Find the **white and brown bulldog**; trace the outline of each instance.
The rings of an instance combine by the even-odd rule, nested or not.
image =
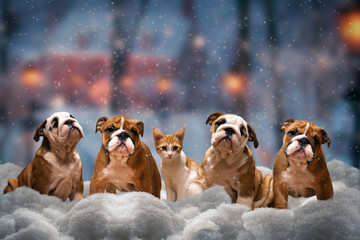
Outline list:
[[[71,200],[81,200],[83,197],[83,189],[82,166],[81,160],[79,154],[75,149],[77,144],[84,135],[82,128],[77,120],[73,116],[66,112],[59,112],[53,114],[38,126],[33,139],[38,142],[41,136],[44,138],[40,147],[37,151],[34,158],[23,170],[16,179],[9,179],[8,184],[4,190],[4,194],[13,191],[17,188],[22,186],[26,186],[40,192],[40,193],[58,197],[64,201],[68,198]]]
[[[160,198],[161,182],[161,178],[155,161],[147,145],[140,140],[140,136],[143,136],[144,126],[143,122],[131,119],[126,116],[116,116],[112,118],[102,117],[98,119],[95,132],[100,131],[102,134],[102,144],[95,162],[94,172],[90,184],[90,194],[107,192],[116,194],[116,190],[125,192],[136,191],[142,191],[150,193],[159,198]]]
[[[276,208],[287,208],[288,196],[297,197],[308,197],[316,195],[317,199],[322,200],[333,198],[333,189],[331,179],[327,167],[324,155],[322,151],[321,144],[327,143],[329,148],[331,142],[325,130],[308,121],[299,121],[292,119],[288,119],[282,124],[281,132],[285,132],[283,140],[283,145],[277,155],[274,165],[273,176],[274,174],[274,199]]]
[[[254,142],[254,147],[258,148],[258,141],[254,129],[242,118],[236,115],[217,112],[210,115],[205,123],[211,125],[210,133],[212,146],[206,152],[202,165],[205,172],[206,179],[209,187],[216,185],[224,186],[226,191],[231,198],[233,203],[243,204],[252,209],[256,207],[265,207],[271,204],[273,199],[272,188],[272,176],[266,175],[264,179],[261,172],[255,168],[255,164],[251,150],[247,145],[248,141]]]

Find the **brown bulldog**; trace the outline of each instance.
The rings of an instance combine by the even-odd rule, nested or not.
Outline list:
[[[264,179],[261,172],[255,168],[255,162],[251,151],[247,144],[248,140],[253,142],[256,149],[258,146],[258,141],[254,129],[242,118],[236,115],[217,112],[210,115],[206,122],[211,125],[210,133],[211,137],[211,146],[206,153],[202,163],[206,178],[209,187],[216,185],[224,186],[226,191],[231,198],[233,203],[238,203],[246,205],[251,209],[258,207],[265,207],[270,205],[273,199],[272,186],[272,176],[266,175]]]
[[[329,148],[331,142],[325,130],[308,121],[299,121],[292,119],[288,119],[282,124],[281,132],[285,131],[285,135],[283,139],[283,145],[276,157],[273,173],[274,179],[274,199],[276,208],[287,208],[288,196],[297,197],[308,197],[316,195],[318,200],[325,200],[333,197],[333,187],[327,167],[324,155],[322,151],[321,144],[327,143]]]
[[[161,178],[155,161],[147,145],[140,140],[140,136],[143,136],[144,126],[143,122],[131,119],[126,116],[116,116],[111,118],[103,117],[97,120],[96,131],[102,132],[102,144],[95,162],[94,172],[90,184],[90,194],[107,192],[116,194],[116,190],[125,192],[136,191],[142,191],[150,193],[159,198],[160,198],[161,182]]]
[[[75,149],[78,142],[84,136],[82,128],[78,122],[73,116],[66,112],[59,112],[54,114],[44,121],[37,129],[34,136],[34,140],[38,142],[41,135],[44,138],[40,147],[37,151],[34,158],[23,170],[16,179],[8,179],[8,185],[4,190],[4,194],[13,191],[17,188],[22,186],[26,186],[38,191],[42,194],[46,194],[58,197],[64,201],[68,198],[71,200],[81,200],[83,197],[83,189],[82,166],[81,160],[79,155]]]

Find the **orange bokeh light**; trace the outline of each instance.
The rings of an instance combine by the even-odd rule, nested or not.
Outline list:
[[[91,99],[93,103],[100,105],[104,105],[105,106],[109,103],[111,91],[111,84],[109,79],[105,77],[103,77],[94,82],[94,84],[90,87],[89,92],[90,99]]]
[[[229,73],[224,76],[222,84],[226,91],[232,95],[235,96],[240,94],[245,90],[246,86],[247,79],[246,76],[243,75],[238,73]]]
[[[132,76],[128,75],[126,76],[125,76],[121,79],[120,84],[121,88],[126,89],[131,89],[134,85],[134,78]]]
[[[21,76],[21,80],[23,85],[28,88],[35,88],[40,86],[43,81],[43,74],[40,69],[33,67],[27,67],[23,72]]]
[[[356,51],[360,51],[360,10],[355,10],[345,13],[343,13],[340,17],[340,28],[342,37],[348,46]]]
[[[86,84],[85,79],[82,75],[78,74],[76,74],[72,76],[72,80],[71,83],[72,87],[76,89],[83,88],[85,85]]]
[[[172,89],[172,83],[170,79],[166,78],[162,78],[156,81],[156,88],[159,92],[166,93],[170,92]]]

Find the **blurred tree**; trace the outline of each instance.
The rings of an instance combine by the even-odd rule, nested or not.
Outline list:
[[[132,50],[135,39],[138,29],[138,25],[148,7],[149,0],[142,0],[140,1],[112,1],[111,3],[113,7],[113,32],[111,37],[112,59],[112,71],[111,75],[113,86],[113,91],[111,99],[111,110],[115,112],[119,109],[128,109],[128,97],[126,92],[119,88],[123,80],[122,78],[126,70],[128,57]],[[131,16],[134,8],[136,9],[135,16]],[[130,19],[130,27],[127,26]],[[134,2],[139,4],[137,6]]]
[[[185,93],[184,102],[185,109],[190,110],[198,110],[202,106],[204,106],[205,94],[204,90],[206,82],[206,61],[207,57],[205,45],[206,41],[205,37],[201,33],[196,14],[196,7],[194,4],[193,0],[185,0],[183,4],[183,15],[188,21],[190,26],[183,45],[180,51],[180,55],[178,58],[179,69],[180,73],[179,76]]]
[[[237,114],[241,116],[245,119],[247,118],[247,91],[245,91],[248,86],[250,65],[250,57],[249,50],[250,52],[249,33],[249,5],[250,5],[248,0],[236,0],[237,6],[237,12],[238,24],[235,47],[235,51],[234,58],[230,64],[228,72],[223,76],[221,80],[223,89],[227,97],[224,102],[222,102],[223,107],[227,108],[231,112]]]
[[[8,102],[9,96],[8,85],[9,85],[6,81],[9,60],[8,57],[10,38],[13,33],[17,28],[17,19],[15,14],[10,7],[10,0],[2,0],[0,3],[0,90],[0,152],[0,161],[3,159],[4,149],[10,130],[7,126],[9,120],[7,115],[8,111]]]
[[[236,55],[236,59],[230,68],[230,73],[241,76],[245,76],[245,79],[248,80],[249,73],[250,67],[250,57],[249,50],[250,52],[249,33],[249,0],[238,0],[237,3],[238,19],[239,25],[237,34]],[[237,98],[237,102],[235,102],[236,105],[234,110],[238,112],[242,117],[246,119],[247,115],[247,108],[246,97],[242,91],[241,94]]]
[[[272,125],[275,134],[274,149],[281,149],[281,142],[282,136],[280,132],[280,127],[284,120],[283,103],[283,94],[284,82],[282,77],[278,70],[277,64],[279,64],[278,56],[279,46],[279,36],[277,26],[277,20],[275,12],[275,5],[274,0],[264,0],[265,12],[266,16],[267,28],[267,38],[269,49],[269,53],[271,62],[270,75],[270,80],[274,102],[274,116]]]
[[[348,56],[349,70],[353,72],[351,84],[343,96],[349,103],[351,107],[352,114],[354,119],[354,130],[352,135],[351,144],[350,150],[353,164],[354,167],[360,168],[360,108],[360,44],[359,40],[360,34],[359,28],[360,24],[360,2],[356,1],[351,1],[347,6],[343,6],[340,10],[340,33],[348,49]]]
[[[316,115],[320,118],[329,119],[329,115],[331,114],[331,108],[323,108],[327,105],[332,105],[335,101],[333,96],[329,95],[328,92],[321,89],[323,85],[331,85],[335,86],[339,84],[337,82],[338,78],[334,77],[334,73],[330,73],[333,76],[328,76],[330,71],[326,69],[324,70],[315,69],[315,76],[310,78],[306,76],[302,77],[306,83],[304,85],[307,96],[308,109],[313,111],[307,114]],[[310,18],[310,22],[306,25],[310,25],[311,31],[309,42],[306,44],[311,51],[310,54],[315,55],[314,58],[321,59],[317,62],[325,62],[326,65],[326,60],[320,58],[325,58],[321,50],[322,46],[326,45],[325,41],[323,36],[326,29],[326,23],[325,25],[326,16],[324,16],[324,11],[322,11],[323,3],[320,1],[312,1],[312,8]],[[316,81],[316,84],[313,84],[314,80]],[[310,104],[314,102],[318,104]]]
[[[344,96],[345,99],[350,103],[354,117],[354,123],[355,127],[354,132],[352,135],[351,144],[351,149],[352,165],[358,168],[360,168],[360,71],[359,67],[356,71],[355,76],[355,81],[354,85],[347,90]],[[358,64],[360,63],[360,60],[357,60]]]
[[[236,56],[236,60],[232,63],[231,70],[238,73],[238,72],[242,73],[247,74],[249,73],[250,65],[250,57],[249,50],[250,52],[249,45],[250,47],[249,40],[249,0],[237,0],[238,19],[239,25],[237,35]]]
[[[0,72],[1,74],[5,74],[7,70],[8,62],[8,54],[10,39],[11,36],[18,26],[17,21],[17,15],[10,6],[10,0],[2,0],[0,3],[0,58]]]

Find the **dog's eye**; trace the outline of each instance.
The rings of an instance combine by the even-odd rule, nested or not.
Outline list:
[[[135,137],[137,135],[137,131],[133,128],[132,127],[131,131]]]
[[[115,129],[115,128],[116,127],[112,126],[108,128],[104,131],[108,133],[112,133]]]
[[[320,142],[317,136],[315,136],[314,139],[315,144],[319,144]]]
[[[58,120],[56,117],[54,120],[53,128],[57,128],[58,126]]]
[[[243,137],[246,133],[246,130],[244,126],[241,126],[240,131],[240,132]]]
[[[166,151],[167,149],[167,147],[165,146],[160,147],[162,148],[162,150]]]
[[[226,123],[226,120],[224,119],[221,120],[215,123],[216,126],[219,126]]]
[[[175,146],[173,147],[173,151],[175,151],[179,149],[177,148],[179,147]]]
[[[70,117],[76,119],[73,115],[70,115]]]
[[[288,132],[289,137],[290,136],[293,136],[297,134],[298,133],[297,130],[292,130]]]

